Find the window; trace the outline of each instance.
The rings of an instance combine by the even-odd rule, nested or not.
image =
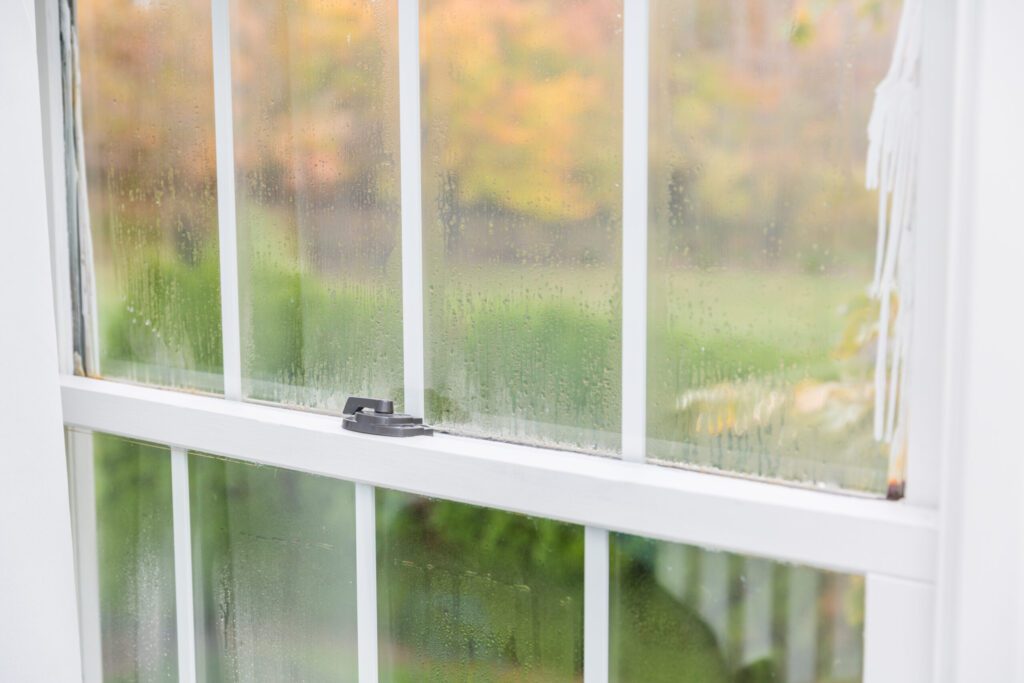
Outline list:
[[[178,677],[175,578],[174,534],[171,499],[171,464],[170,449],[111,436],[70,431],[67,440],[82,477],[90,468],[93,474],[95,507],[96,563],[99,569],[98,591],[103,670],[108,680],[166,680]]]
[[[426,393],[427,418],[454,432],[608,453],[620,452],[621,361],[622,121],[622,2],[499,2],[482,7],[456,0],[424,3],[421,18],[421,47]]]
[[[937,514],[923,499],[883,500],[904,484],[905,444],[875,433],[877,378],[901,373],[889,356],[873,352],[892,324],[869,294],[878,197],[862,187],[872,89],[884,76],[900,24],[900,2],[748,3],[576,0],[255,2],[248,0],[194,0],[173,4],[83,0],[63,9],[68,99],[69,131],[68,252],[76,265],[65,297],[78,331],[63,341],[80,372],[62,377],[74,485],[82,620],[88,680],[583,680],[587,683],[671,680],[877,681],[887,662],[908,658],[928,680],[928,648],[902,652],[890,628],[927,633],[927,614],[906,607],[929,602],[936,576]],[[387,396],[440,431],[434,438],[391,439],[343,432],[339,415],[347,395]],[[943,59],[925,51],[923,70],[942,69]]]
[[[736,5],[653,1],[651,29],[650,220],[651,239],[648,452],[650,458],[867,491],[886,492],[889,448],[873,436],[873,346],[877,343],[878,305],[867,293],[875,247],[877,205],[873,194],[864,189],[864,153],[874,89],[886,74],[899,17],[900,2],[875,2],[870,10],[853,2],[813,8],[795,3],[765,3],[736,15]]]
[[[222,344],[218,284],[217,194],[211,63],[209,10],[205,3],[153,4],[85,2],[76,6],[75,21],[82,85],[80,142],[84,171],[79,180],[84,198],[78,224],[79,248],[91,271],[83,274],[83,291],[94,314],[82,320],[91,337],[80,341],[80,352],[88,373],[151,384],[216,392],[223,392]],[[109,40],[114,30],[119,39]]]
[[[315,3],[263,2],[257,0],[231,4],[231,97],[238,236],[241,362],[245,397],[339,411],[347,395],[397,396],[402,386],[401,226],[397,64],[397,17],[395,3],[347,2]]]

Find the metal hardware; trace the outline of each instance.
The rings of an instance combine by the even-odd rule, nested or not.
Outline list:
[[[394,405],[392,400],[355,397],[349,397],[342,411],[345,415],[342,426],[346,430],[375,435],[397,437],[406,437],[420,435],[433,435],[433,428],[422,424],[422,418],[394,412]]]

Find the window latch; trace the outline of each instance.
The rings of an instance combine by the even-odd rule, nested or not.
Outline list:
[[[344,429],[357,432],[382,436],[405,437],[420,435],[433,435],[433,428],[422,424],[422,418],[394,412],[393,400],[353,397],[348,397],[343,410],[344,416],[342,425]]]

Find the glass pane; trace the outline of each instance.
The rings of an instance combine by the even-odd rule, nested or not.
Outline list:
[[[878,308],[867,297],[874,257],[876,198],[863,188],[867,124],[875,87],[886,72],[898,15],[898,0],[809,3],[788,0],[754,3],[714,0],[652,0],[650,198],[649,457],[761,475],[878,492],[886,491],[887,453],[872,437],[873,393],[872,377]]]
[[[426,378],[428,419],[444,430],[529,442],[552,443],[578,449],[612,451],[619,449],[621,283],[622,0],[503,0],[499,2],[432,0],[422,6],[423,207],[426,293]]]
[[[99,368],[88,367],[88,372],[148,383],[220,392],[222,359],[220,320],[210,19],[210,0],[184,0],[177,2],[138,2],[127,0],[82,0],[76,3],[81,73],[82,117],[88,208],[80,217],[83,257],[89,259],[88,240],[91,228],[95,282]]]
[[[782,683],[853,683],[861,681],[864,608],[863,578],[627,535],[612,534],[610,655],[612,683],[727,683],[756,683],[774,681]]]
[[[191,508],[196,615],[197,667],[202,681],[357,681],[354,509],[354,486],[350,483],[274,468],[257,466],[192,454],[190,458]]]
[[[401,398],[402,375],[400,210],[397,75],[397,25],[395,1],[329,0],[322,2],[279,0],[232,0],[233,107],[239,238],[242,342],[246,394],[254,398],[340,410],[348,394]]]
[[[109,683],[143,683],[177,680],[177,652],[170,455],[168,449],[101,434],[71,433],[72,458],[93,458],[95,488],[100,619],[103,680]]]
[[[438,501],[391,491],[377,490],[377,511],[380,680],[386,682],[455,681],[582,681],[583,609],[583,528],[452,502]]]

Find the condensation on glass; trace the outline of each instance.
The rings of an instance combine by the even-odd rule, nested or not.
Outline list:
[[[357,681],[354,497],[354,484],[282,469],[241,463],[190,453],[189,460],[197,662],[200,681],[304,681]]]
[[[98,578],[102,680],[109,683],[130,681],[137,683],[177,680],[177,643],[170,451],[166,448],[107,435],[68,431],[69,457],[91,459],[94,480],[96,533],[96,574]],[[80,472],[83,468],[72,466],[71,472]],[[90,556],[79,554],[79,562]]]
[[[397,73],[396,1],[335,0],[308,2],[232,0],[232,83],[244,390],[252,398],[338,410],[348,395],[368,395],[402,399],[401,267]]]
[[[610,606],[610,682],[615,683],[643,683],[670,680],[679,683],[720,683],[771,681],[782,683],[859,683],[862,677],[864,606],[864,582],[861,576],[841,574],[751,557],[625,535],[612,534]]]
[[[867,296],[874,254],[876,198],[863,188],[866,130],[874,89],[886,72],[899,10],[897,1],[809,3],[781,0],[754,3],[711,0],[651,0],[650,250],[648,458],[884,493],[888,453],[872,437],[874,345],[877,337],[877,308]]]
[[[79,215],[80,259],[93,269],[82,273],[83,315],[96,316],[94,333],[87,341],[99,367],[85,367],[89,373],[152,384],[219,392],[223,389],[219,283],[210,13],[209,0],[183,0],[179,2],[134,2],[127,0],[83,0],[75,3],[81,76],[81,117],[87,206]]]
[[[588,450],[613,451],[619,449],[621,340],[622,0],[502,0],[498,2],[432,0],[421,7],[424,251],[425,255],[426,407],[428,420],[452,432]]]
[[[397,492],[377,490],[377,514],[380,681],[391,683],[406,681],[579,681],[582,675],[583,621],[583,527],[451,502],[433,500]]]

